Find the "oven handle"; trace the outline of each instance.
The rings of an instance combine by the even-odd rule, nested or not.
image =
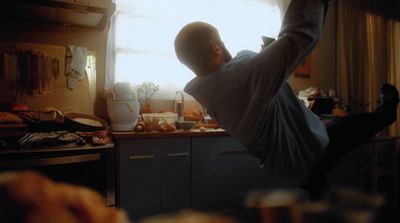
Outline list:
[[[8,161],[2,161],[0,162],[0,166],[1,168],[5,167],[10,168],[28,167],[32,167],[47,166],[64,164],[79,163],[85,162],[96,161],[100,160],[101,158],[100,154],[96,153],[97,154],[87,154],[72,156],[57,157],[45,158],[39,158],[23,159]]]

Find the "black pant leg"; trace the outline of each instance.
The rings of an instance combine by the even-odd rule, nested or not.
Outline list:
[[[372,137],[395,121],[395,116],[392,115],[384,111],[376,111],[378,112],[355,114],[353,114],[343,118],[339,118],[328,124],[326,128],[329,136],[330,141],[325,151],[323,156],[317,166],[318,171],[328,173],[333,167],[345,154]]]
[[[318,194],[327,186],[325,176],[346,154],[357,146],[366,141],[395,121],[396,117],[393,113],[389,113],[386,111],[378,111],[370,113],[353,114],[343,118],[338,118],[331,122],[326,126],[330,141],[321,159],[313,169],[308,180],[305,185],[305,188],[310,191],[314,191]]]

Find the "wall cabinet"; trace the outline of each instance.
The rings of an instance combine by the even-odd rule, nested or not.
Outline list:
[[[190,206],[190,138],[175,138],[171,139],[141,139],[119,140],[117,142],[118,171],[117,194],[117,205],[127,211],[131,219],[135,219],[164,212],[171,211]]]
[[[229,136],[203,136],[201,137],[151,138],[119,139],[116,140],[118,162],[117,205],[127,211],[131,219],[137,219],[143,217],[177,210],[185,208],[193,208],[205,210],[212,210],[231,209],[241,206],[248,191],[264,187],[266,179],[263,175],[263,170],[258,167],[257,160],[250,155],[239,143]]]

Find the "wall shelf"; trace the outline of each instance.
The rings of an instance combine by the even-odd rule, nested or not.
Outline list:
[[[102,29],[107,25],[109,20],[114,13],[116,8],[115,4],[107,0],[91,1],[61,0],[37,0],[33,1],[21,0],[5,1],[1,11],[3,21],[18,20],[54,24],[66,26],[73,26]]]

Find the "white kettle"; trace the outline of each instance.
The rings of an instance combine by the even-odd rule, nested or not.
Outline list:
[[[108,114],[111,120],[111,127],[112,131],[133,131],[137,122],[139,115],[140,108],[140,104],[137,99],[132,87],[129,82],[119,82],[115,83],[112,91],[107,94],[107,104]]]

